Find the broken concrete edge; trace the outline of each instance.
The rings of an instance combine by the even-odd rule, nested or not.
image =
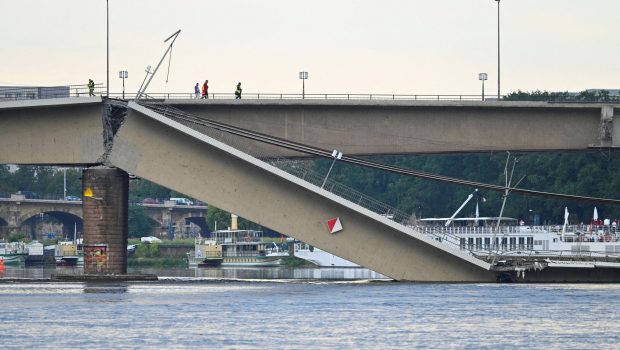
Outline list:
[[[491,264],[439,242],[432,238],[417,232],[412,228],[399,224],[365,208],[340,197],[326,190],[322,189],[292,175],[282,170],[201,133],[184,125],[162,115],[132,101],[128,104],[128,108],[156,121],[198,140],[204,142],[229,154],[264,170],[310,191],[327,198],[341,205],[373,219],[402,233],[470,263],[486,270],[490,270]]]
[[[127,104],[126,102],[113,99],[105,98],[102,104],[102,139],[104,151],[97,160],[98,164],[110,165],[108,159],[113,146],[114,136],[125,122],[127,114]]]

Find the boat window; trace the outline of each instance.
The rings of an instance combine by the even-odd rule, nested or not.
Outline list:
[[[533,248],[533,237],[527,237],[527,249],[532,250]]]
[[[466,239],[462,237],[460,239],[460,248],[462,249],[466,249]]]
[[[525,249],[525,237],[519,237],[518,240],[518,249],[522,250]]]
[[[473,249],[474,247],[474,238],[468,238],[468,245],[469,249]]]
[[[476,249],[481,249],[482,247],[482,238],[476,238]]]
[[[510,250],[515,250],[516,248],[516,237],[510,237]]]
[[[486,249],[490,249],[490,246],[491,238],[484,238],[484,248]]]
[[[501,245],[503,250],[507,250],[507,238],[502,238],[501,241]]]

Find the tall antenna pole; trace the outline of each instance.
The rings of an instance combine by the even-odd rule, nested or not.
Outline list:
[[[172,41],[163,55],[155,69],[146,83],[142,89],[138,91],[138,92],[135,99],[140,99],[148,87],[148,86],[155,75],[158,69],[162,63],[166,56],[171,50],[174,43],[178,36],[181,31],[182,30],[179,30],[173,34],[165,40],[164,39],[164,43],[172,39]],[[147,75],[148,77],[148,72]]]
[[[497,2],[497,34],[498,42],[497,46],[498,50],[497,57],[498,55],[498,77],[497,75],[498,83],[498,89],[497,98],[499,101],[501,97],[500,80],[501,82],[500,65],[500,0],[496,0]]]
[[[108,3],[109,5],[109,0],[106,0],[106,22],[107,20],[106,29],[106,36],[107,56],[107,71],[106,78],[107,76],[106,89],[106,96],[109,97],[109,84],[110,86],[109,77],[109,8]]]

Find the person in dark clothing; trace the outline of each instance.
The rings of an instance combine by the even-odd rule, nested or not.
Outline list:
[[[89,96],[95,96],[94,92],[95,84],[93,80],[91,79],[90,78],[88,84]]]
[[[241,83],[239,82],[236,87],[235,94],[235,99],[241,99],[242,90],[241,85]]]

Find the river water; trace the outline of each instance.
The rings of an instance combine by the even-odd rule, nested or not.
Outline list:
[[[80,283],[0,283],[0,344],[1,349],[43,348],[125,348],[340,349],[470,348],[505,349],[607,349],[620,348],[620,315],[615,305],[620,299],[620,284],[428,284],[400,283],[377,278],[367,271],[346,272],[335,269],[302,269],[299,273],[275,269],[186,269],[152,271],[163,277],[157,282],[100,284]],[[41,270],[7,268],[3,277],[44,277],[54,272]]]

